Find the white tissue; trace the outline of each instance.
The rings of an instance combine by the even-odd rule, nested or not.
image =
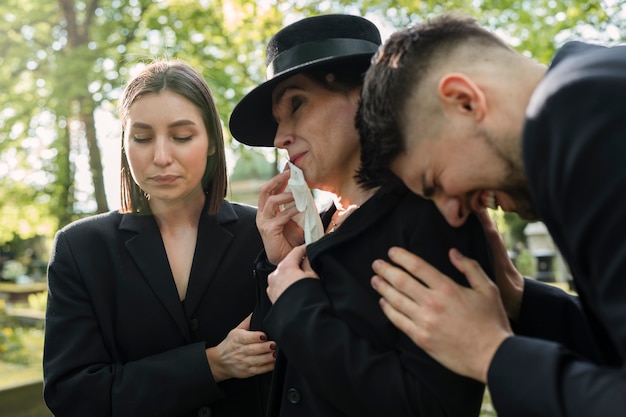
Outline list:
[[[305,243],[309,244],[316,241],[324,235],[324,229],[311,192],[308,187],[301,169],[289,162],[288,162],[290,169],[290,177],[285,191],[292,193],[294,198],[296,207],[300,213],[292,218],[304,231]]]

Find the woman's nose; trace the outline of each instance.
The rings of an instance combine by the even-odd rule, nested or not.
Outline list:
[[[291,133],[279,125],[274,139],[274,146],[277,148],[285,148],[290,145],[295,141],[295,136]]]
[[[165,166],[169,165],[172,161],[172,157],[171,152],[169,141],[165,138],[157,138],[155,142],[154,157],[154,163],[159,166]]]

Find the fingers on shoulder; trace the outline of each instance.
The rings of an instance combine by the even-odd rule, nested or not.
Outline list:
[[[406,310],[404,311],[398,309],[389,303],[382,303],[382,307],[383,311],[387,317],[399,330],[408,335],[411,339],[415,341],[423,338],[422,332],[421,332],[416,320],[407,314]]]
[[[391,260],[409,274],[423,282],[427,282],[429,277],[435,277],[441,275],[439,271],[422,258],[403,248],[394,247],[389,250],[389,255]]]

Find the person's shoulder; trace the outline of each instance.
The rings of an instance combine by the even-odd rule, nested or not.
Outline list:
[[[421,225],[427,225],[431,228],[436,228],[442,231],[446,231],[461,235],[468,234],[475,234],[478,230],[482,239],[482,227],[477,217],[473,214],[469,215],[467,219],[462,226],[458,227],[451,226],[438,208],[433,200],[424,198],[414,193],[403,184],[395,190],[403,196],[398,202],[394,216],[405,221],[411,221]]]
[[[425,213],[431,212],[434,213],[438,213],[438,209],[433,201],[425,198],[413,192],[398,178],[394,176],[394,179],[383,186],[379,191],[380,195],[388,198],[392,195],[395,196],[396,202],[396,208],[410,211],[419,210]]]
[[[605,46],[578,41],[568,41],[560,47],[554,56],[549,67],[554,68],[563,62],[570,59],[581,59],[585,54],[606,49],[608,48]]]
[[[590,95],[597,94],[600,90],[597,86],[608,85],[612,88],[620,88],[626,78],[626,45],[609,47],[573,41],[565,44],[555,56],[550,68],[533,93],[527,109],[527,118],[533,118],[546,108],[547,103],[563,103],[563,106],[558,106],[561,112],[570,105],[579,102],[576,98],[584,97],[588,99]]]
[[[617,76],[626,77],[624,70],[624,66],[626,66],[626,45],[607,46],[576,41],[570,41],[563,45],[555,55],[550,66],[547,76],[552,76],[555,74],[556,79],[573,80],[586,77],[598,77]]]
[[[262,248],[261,238],[256,223],[256,219],[257,207],[243,203],[224,201],[217,215],[217,222],[221,228],[227,230],[239,239],[243,239],[246,245],[252,248],[259,244],[258,251]]]
[[[386,208],[388,221],[397,223],[401,223],[405,225],[407,229],[418,228],[431,227],[443,229],[452,229],[439,210],[433,200],[427,199],[413,192],[398,178],[395,177],[380,188],[375,195],[376,199],[372,198],[373,201],[378,201],[373,204],[372,210]]]
[[[257,207],[247,204],[239,202],[235,202],[227,200],[224,200],[220,209],[219,214],[228,216],[228,214],[233,215],[237,218],[255,218],[257,211]]]
[[[56,234],[56,239],[63,239],[77,248],[81,248],[92,249],[108,242],[115,240],[115,235],[119,230],[120,223],[124,215],[115,210],[110,212],[94,215],[76,220],[60,229]]]
[[[216,216],[217,223],[223,226],[231,224],[238,228],[243,227],[250,227],[256,229],[256,219],[257,207],[243,203],[235,202],[224,200]]]
[[[65,233],[71,233],[94,232],[100,230],[106,230],[114,226],[119,224],[123,216],[124,215],[115,210],[104,213],[93,215],[76,220],[63,227],[61,231]]]
[[[231,206],[235,212],[244,214],[245,216],[251,215],[255,216],[257,211],[257,207],[255,206],[239,202],[236,202],[225,200],[225,204],[227,204]]]

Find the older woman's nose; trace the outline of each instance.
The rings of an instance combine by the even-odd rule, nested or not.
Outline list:
[[[295,139],[294,134],[290,132],[283,128],[279,125],[275,136],[274,143],[275,148],[285,148],[290,145],[294,143]]]

